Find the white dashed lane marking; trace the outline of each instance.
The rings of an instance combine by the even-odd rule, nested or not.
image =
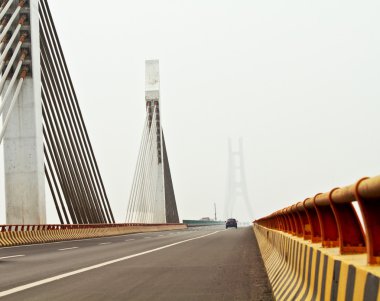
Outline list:
[[[6,259],[11,258],[22,257],[26,255],[14,255],[10,256],[0,257],[0,261],[2,259]]]
[[[70,247],[68,248],[58,249],[58,251],[62,251],[69,250],[77,249],[79,247]]]

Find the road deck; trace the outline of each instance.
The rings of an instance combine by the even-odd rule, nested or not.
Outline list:
[[[221,226],[192,228],[186,230],[136,234],[113,237],[8,248],[0,248],[0,296],[6,292],[10,293],[3,300],[123,300],[163,300],[167,301],[194,300],[273,300],[271,288],[253,231],[250,227],[224,230]]]

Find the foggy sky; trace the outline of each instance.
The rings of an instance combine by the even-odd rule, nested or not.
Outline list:
[[[105,1],[49,0],[50,6],[113,211],[118,222],[124,221],[145,115],[144,92],[144,60],[160,59],[162,119],[180,219],[213,216],[213,202],[217,205],[218,217],[222,219],[227,187],[228,137],[237,143],[239,136],[244,140],[245,170],[250,199],[255,216],[247,216],[244,202],[236,203],[234,216],[241,220],[251,220],[334,187],[351,184],[361,177],[380,175],[380,68],[379,1],[344,1],[328,0],[210,1],[158,1],[148,0],[136,1],[114,0]],[[58,222],[52,201],[48,200],[48,222]],[[4,201],[1,202],[0,223],[4,223]]]

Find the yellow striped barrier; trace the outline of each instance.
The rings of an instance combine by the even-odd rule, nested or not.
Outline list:
[[[276,300],[351,300],[380,301],[380,266],[368,264],[366,254],[357,254],[341,255],[339,247],[331,248],[325,248],[319,243],[315,243],[293,235],[261,226],[256,223],[253,227],[273,291]]]
[[[185,224],[97,224],[95,225],[0,225],[0,247],[6,247],[20,245],[32,244],[79,239],[102,237],[127,234],[132,233],[177,230],[188,228]]]
[[[340,188],[336,187],[325,193],[318,193],[299,202],[274,212],[269,215],[254,221],[254,230],[258,238],[260,247],[276,299],[281,300],[367,300],[380,301],[379,292],[380,264],[380,176],[370,178],[366,177],[359,179],[356,183]]]

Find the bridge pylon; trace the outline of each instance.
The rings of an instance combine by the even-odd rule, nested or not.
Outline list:
[[[231,139],[228,140],[228,149],[229,153],[228,164],[228,179],[226,199],[225,206],[225,218],[234,217],[234,209],[237,202],[240,201],[244,202],[246,207],[247,212],[250,218],[254,217],[251,205],[249,200],[247,187],[244,166],[243,143],[242,138],[239,138],[239,141],[237,150],[233,149]]]
[[[77,99],[49,7],[47,0],[3,0],[0,7],[0,111],[3,121],[0,131],[0,143],[3,142],[4,152],[6,224],[46,224],[45,193],[45,177],[48,184],[60,222],[68,224],[113,223],[114,219]]]
[[[136,168],[127,209],[126,222],[133,223],[137,222],[142,223],[179,223],[178,213],[168,158],[163,130],[161,122],[161,108],[160,89],[159,66],[158,60],[147,60],[145,63],[145,97],[146,117]]]
[[[1,78],[0,82],[3,125],[1,139],[4,135],[4,164],[5,182],[6,220],[7,224],[42,224],[46,222],[45,197],[45,182],[42,127],[41,96],[40,43],[38,0],[30,0],[28,1],[8,1],[9,6],[6,11],[2,10],[1,43]]]

